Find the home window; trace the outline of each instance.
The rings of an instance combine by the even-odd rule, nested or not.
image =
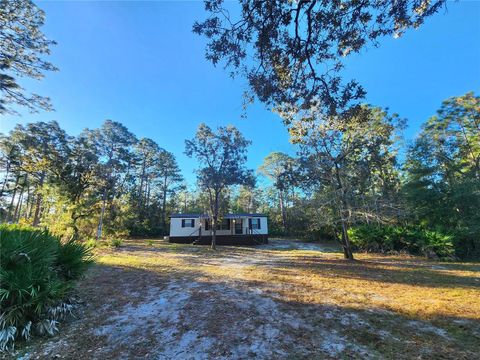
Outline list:
[[[193,228],[195,225],[195,219],[182,219],[182,228],[189,227]]]
[[[217,230],[230,230],[230,219],[223,219],[223,220],[218,222],[217,225]],[[211,220],[209,219],[208,218],[205,222],[205,230],[210,230],[211,228]]]
[[[230,219],[224,219],[220,222],[219,223],[217,229],[220,230],[230,230]]]
[[[258,218],[254,218],[250,220],[251,222],[251,229],[259,229],[261,228],[260,221],[262,219]]]

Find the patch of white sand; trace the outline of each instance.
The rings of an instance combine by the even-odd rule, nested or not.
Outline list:
[[[420,331],[428,333],[432,333],[441,337],[446,338],[450,338],[447,331],[441,328],[437,327],[425,322],[414,320],[412,320],[407,323],[409,326],[414,328]]]
[[[109,341],[113,347],[119,344],[132,343],[135,338],[152,332],[157,337],[158,349],[153,349],[153,353],[157,354],[159,359],[182,359],[186,358],[198,360],[207,359],[208,350],[212,345],[213,339],[202,337],[195,331],[188,331],[179,335],[180,313],[190,298],[192,290],[199,285],[194,282],[183,283],[173,282],[164,289],[154,287],[150,288],[143,302],[137,305],[129,304],[125,306],[109,319],[108,323],[99,328],[94,330],[94,335],[101,336],[108,336]]]
[[[257,246],[262,249],[281,250],[306,250],[322,252],[329,251],[326,247],[320,244],[316,243],[311,243],[303,242],[299,240],[269,240],[269,244]]]
[[[346,339],[337,335],[334,331],[331,333],[327,333],[322,335],[322,342],[320,348],[331,357],[336,357],[344,351],[346,347]]]

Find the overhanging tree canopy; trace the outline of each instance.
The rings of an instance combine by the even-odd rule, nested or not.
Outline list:
[[[206,58],[215,65],[223,60],[232,75],[243,74],[248,80],[250,93],[266,104],[276,107],[299,106],[305,108],[320,106],[329,117],[354,107],[365,94],[365,90],[354,80],[344,82],[340,74],[344,65],[343,58],[353,53],[357,53],[370,45],[377,46],[380,38],[387,35],[399,36],[409,28],[416,28],[423,24],[426,18],[439,10],[446,0],[407,0],[403,1],[381,0],[322,1],[318,0],[283,1],[267,0],[240,0],[240,10],[231,7],[223,0],[205,0],[205,8],[209,15],[207,19],[194,24],[193,31],[210,39],[206,51]]]

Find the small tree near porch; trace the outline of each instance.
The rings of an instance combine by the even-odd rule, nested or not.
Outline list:
[[[219,127],[215,133],[207,124],[201,123],[193,140],[186,140],[185,154],[190,157],[195,157],[200,167],[197,171],[197,175],[199,187],[207,193],[210,213],[212,220],[212,241],[211,245],[212,249],[216,249],[216,232],[219,215],[219,201],[223,191],[233,185],[248,185],[254,183],[253,170],[248,170],[245,165],[247,158],[247,148],[252,142],[245,139],[238,129],[231,125],[224,127]]]

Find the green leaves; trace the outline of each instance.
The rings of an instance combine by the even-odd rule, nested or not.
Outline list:
[[[205,7],[209,18],[193,25],[193,32],[206,37],[209,41],[206,48],[206,58],[215,65],[222,60],[232,75],[243,75],[248,81],[250,94],[266,104],[283,109],[295,108],[302,109],[314,107],[321,108],[324,114],[330,116],[347,113],[358,106],[366,91],[354,80],[344,81],[341,74],[344,64],[344,58],[370,46],[376,46],[382,36],[400,37],[407,29],[419,27],[426,18],[439,10],[446,0],[426,1],[413,0],[403,1],[274,1],[240,0],[240,6],[234,8],[224,0],[205,0]]]
[[[39,108],[51,111],[50,99],[36,94],[27,94],[17,81],[17,77],[28,77],[36,79],[44,78],[44,71],[57,71],[56,67],[43,58],[50,53],[50,47],[56,43],[47,39],[40,29],[44,25],[45,13],[30,0],[0,0],[0,89],[1,93],[0,102],[0,113],[15,113],[11,105],[21,105],[34,112]]]
[[[423,127],[422,132],[414,144],[409,150],[405,168],[406,176],[403,192],[411,212],[411,217],[432,227],[440,226],[455,234],[454,244],[457,255],[461,257],[471,257],[480,256],[480,214],[478,210],[480,206],[480,98],[472,93],[468,93],[462,96],[445,100],[435,116],[429,119]]]
[[[0,218],[5,222],[30,223],[34,225],[47,225],[52,232],[70,238],[89,237],[94,235],[104,205],[104,214],[102,225],[106,234],[129,231],[134,235],[157,235],[166,233],[168,213],[174,205],[172,201],[176,192],[181,189],[183,178],[174,155],[162,148],[152,140],[145,138],[138,140],[123,124],[107,119],[99,129],[86,129],[76,137],[69,136],[55,121],[30,123],[18,125],[7,135],[0,135],[0,167],[4,174],[0,188],[0,202],[5,211],[0,212]]]
[[[190,157],[195,157],[198,161],[201,167],[197,170],[199,184],[202,188],[214,190],[217,197],[224,188],[233,185],[250,185],[254,183],[253,171],[246,169],[245,165],[247,158],[247,149],[251,142],[243,137],[239,130],[233,126],[219,127],[215,133],[211,128],[202,123],[198,129],[195,138],[191,140],[186,140],[185,154]]]
[[[14,337],[22,336],[27,339],[30,334],[30,328],[33,322],[37,331],[52,334],[56,329],[56,323],[66,311],[71,311],[71,307],[61,304],[70,293],[73,285],[73,280],[79,279],[85,272],[92,261],[91,252],[82,244],[72,241],[63,244],[59,237],[53,236],[49,232],[35,229],[9,225],[0,225],[0,306],[1,310],[0,319],[0,350],[4,350],[14,340],[9,334],[15,329]]]
[[[453,236],[437,230],[429,230],[418,226],[414,226],[375,224],[365,224],[361,225],[357,225],[348,230],[353,245],[362,250],[367,251],[380,251],[384,252],[395,251],[405,251],[412,254],[423,255],[431,257],[432,255],[446,259],[451,259],[454,254],[453,240]]]
[[[57,253],[56,264],[62,277],[68,280],[78,279],[93,262],[91,250],[83,244],[74,240],[70,240],[60,246]]]

